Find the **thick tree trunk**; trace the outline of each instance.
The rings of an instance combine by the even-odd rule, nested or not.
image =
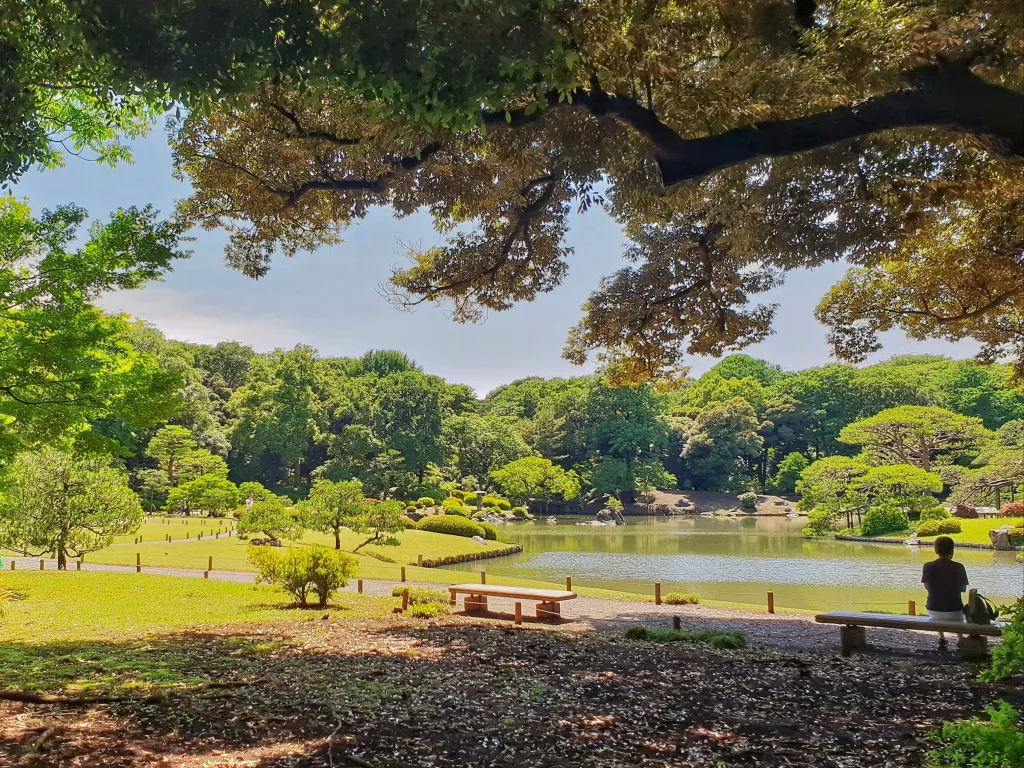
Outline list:
[[[302,459],[300,458],[296,460],[294,467],[294,481],[297,488],[300,484],[301,478],[301,465]]]
[[[57,564],[58,570],[66,570],[67,566],[67,555],[65,545],[59,541],[57,549]]]
[[[340,531],[337,528],[334,533],[335,543],[335,549],[340,551],[341,547]]]

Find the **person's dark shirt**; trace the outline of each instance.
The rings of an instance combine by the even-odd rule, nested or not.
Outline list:
[[[937,559],[923,565],[922,581],[925,585],[928,593],[926,606],[928,610],[948,612],[961,610],[963,606],[962,595],[969,583],[964,566],[958,562],[946,559]]]

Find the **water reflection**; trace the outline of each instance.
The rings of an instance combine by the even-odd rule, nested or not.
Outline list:
[[[696,591],[707,598],[762,604],[766,590],[775,590],[778,606],[822,609],[831,606],[899,606],[909,599],[924,600],[919,582],[922,564],[935,557],[929,548],[804,539],[799,533],[804,521],[782,517],[707,518],[681,517],[677,518],[630,518],[625,527],[576,527],[574,519],[562,519],[556,525],[540,522],[503,528],[502,539],[522,543],[524,552],[516,556],[486,562],[488,573],[557,581],[570,574],[576,583],[642,592],[650,591],[653,581],[661,581],[665,590],[682,589]],[[973,586],[994,599],[1007,601],[1020,595],[1024,586],[1024,568],[1015,562],[1013,553],[960,549],[956,557],[966,565]],[[460,566],[465,570],[479,570],[480,563]]]

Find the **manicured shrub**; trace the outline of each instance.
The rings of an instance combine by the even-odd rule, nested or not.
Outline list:
[[[442,615],[446,615],[450,613],[450,607],[447,603],[443,604],[432,602],[430,603],[421,603],[411,604],[408,611],[408,615],[419,618],[435,618]]]
[[[865,536],[880,536],[885,534],[902,532],[910,527],[910,522],[905,512],[899,507],[893,504],[883,504],[868,510],[863,519],[861,527],[861,534]]]
[[[467,537],[484,536],[484,531],[481,524],[460,516],[452,515],[442,515],[425,518],[419,523],[418,528],[425,531]]]
[[[346,584],[355,573],[357,561],[352,555],[321,546],[288,549],[283,555],[273,548],[249,546],[248,558],[259,571],[258,580],[262,583],[274,584],[295,597],[300,606],[307,607],[309,595],[316,594],[320,607],[325,607],[331,595]]]
[[[517,518],[524,519],[530,519],[532,516],[526,507],[518,506],[512,508],[511,511]]]
[[[919,523],[916,529],[917,536],[922,537],[928,537],[962,532],[962,526],[960,521],[954,518],[949,518],[942,520],[926,520]]]
[[[419,510],[424,508],[424,503],[420,500],[418,500],[414,502],[410,502],[415,506],[415,508]]]
[[[465,502],[474,506],[476,506],[477,500],[477,496],[475,492],[471,491],[462,491],[462,497]]]
[[[1009,626],[1004,626],[1002,642],[991,651],[991,666],[980,674],[980,679],[984,681],[999,681],[1024,672],[1024,598],[1020,598],[1014,605],[1009,608],[1007,614],[1004,618],[1010,618]]]
[[[476,521],[476,524],[480,526],[483,530],[483,538],[486,540],[497,540],[497,530],[494,525],[480,521]]]
[[[936,506],[929,507],[921,511],[919,519],[921,522],[930,521],[938,521],[950,519],[951,515],[949,511],[944,507],[940,505],[934,505]]]
[[[501,503],[503,502],[507,505],[504,509],[510,509],[511,505],[509,502],[496,494],[488,494],[483,497],[482,502],[483,507],[487,508],[498,509],[502,508]]]
[[[698,595],[694,593],[685,593],[669,592],[663,596],[663,602],[672,605],[693,605],[700,604],[701,601]]]
[[[436,505],[438,503],[431,497],[422,497],[417,500],[417,504],[421,506],[421,508],[426,507],[431,507]]]
[[[411,504],[407,506],[406,505],[405,512],[408,513],[415,512],[417,511],[417,507],[415,505]]]
[[[457,514],[463,516],[467,516],[462,499],[453,496],[446,499],[441,504],[444,514]]]
[[[746,647],[746,634],[741,632],[705,630],[675,630],[635,626],[628,629],[625,633],[626,639],[659,642],[675,642],[705,644],[722,649],[741,649]]]
[[[449,492],[436,486],[424,485],[411,490],[409,495],[414,495],[422,500],[429,506],[433,506],[441,503],[445,498],[449,496]]]
[[[1004,504],[1000,511],[1000,516],[1007,517],[1024,517],[1024,502],[1010,502],[1005,504]]]
[[[400,524],[402,525],[404,529],[417,529],[417,522],[409,517],[402,515],[399,519]]]
[[[835,531],[835,527],[838,520],[837,514],[834,508],[830,505],[820,505],[809,512],[808,517],[808,523],[802,530],[803,535],[808,536],[823,536]]]
[[[1016,546],[1024,546],[1024,526],[1018,526],[1011,529],[1008,534],[1011,545]]]
[[[738,496],[741,508],[746,509],[756,509],[757,497],[757,493],[753,491],[746,491]]]

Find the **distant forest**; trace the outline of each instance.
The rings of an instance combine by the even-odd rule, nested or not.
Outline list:
[[[162,369],[180,380],[180,408],[172,418],[143,430],[121,429],[115,419],[91,427],[116,441],[141,496],[159,506],[166,481],[146,488],[160,468],[148,447],[153,436],[169,423],[189,431],[188,439],[226,462],[229,478],[236,483],[257,481],[288,495],[302,496],[313,478],[360,479],[369,494],[415,496],[425,488],[493,488],[492,473],[517,459],[535,455],[576,473],[583,488],[579,501],[608,492],[631,498],[640,490],[677,488],[740,492],[751,489],[792,493],[802,470],[813,461],[830,456],[856,456],[866,450],[849,426],[898,406],[928,406],[930,414],[954,413],[977,425],[973,440],[934,451],[926,467],[954,486],[983,481],[991,457],[1017,450],[1024,427],[1024,395],[1013,386],[1010,367],[935,356],[903,356],[862,368],[838,363],[794,372],[744,354],[727,357],[705,373],[665,392],[649,386],[612,388],[599,374],[567,378],[523,378],[497,388],[482,398],[470,388],[424,372],[409,356],[396,350],[371,351],[359,358],[329,358],[306,346],[260,354],[234,341],[208,346],[168,340],[154,327],[139,325],[130,332],[131,345],[156,357]]]

